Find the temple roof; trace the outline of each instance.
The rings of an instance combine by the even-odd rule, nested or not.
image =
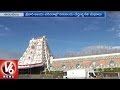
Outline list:
[[[92,59],[97,58],[102,58],[111,57],[111,58],[115,56],[120,56],[120,53],[113,53],[111,54],[107,54],[95,55],[84,56],[74,57],[62,58],[53,59],[52,61],[67,60],[76,59],[87,59],[94,58]]]

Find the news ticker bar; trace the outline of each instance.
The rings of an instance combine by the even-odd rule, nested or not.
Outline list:
[[[101,12],[91,11],[86,11],[82,12],[84,11],[80,12],[82,11],[76,12],[77,11],[72,12],[74,11],[70,12],[71,11],[67,12],[63,12],[65,11],[60,12],[56,11],[57,12],[52,11],[50,12],[46,12],[42,11],[44,12],[0,12],[0,17],[106,17],[106,12],[102,12],[101,10]]]

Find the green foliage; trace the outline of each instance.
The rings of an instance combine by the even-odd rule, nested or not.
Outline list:
[[[96,69],[96,71],[100,71],[101,73],[101,71],[106,72],[120,72],[120,67],[116,67],[112,68],[102,68],[104,69],[100,68]]]
[[[102,71],[102,69],[100,68],[96,69],[99,71]]]
[[[60,74],[64,74],[64,72],[62,71],[46,71],[46,74],[55,74],[59,75]]]
[[[113,70],[110,68],[104,68],[104,72],[111,72]]]

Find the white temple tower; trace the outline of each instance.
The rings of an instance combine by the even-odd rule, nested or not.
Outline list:
[[[33,38],[29,41],[29,44],[27,48],[23,54],[23,55],[20,59],[18,63],[19,64],[18,68],[20,69],[29,68],[36,67],[45,66],[45,68],[49,69],[50,61],[51,54],[48,46],[47,39],[45,36],[41,36],[43,37]]]

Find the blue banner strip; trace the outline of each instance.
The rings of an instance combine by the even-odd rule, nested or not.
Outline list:
[[[85,12],[87,11],[81,12],[75,12],[77,11],[71,12],[63,12],[65,11],[61,12],[56,12],[58,11],[54,12],[54,11],[49,12],[51,11],[46,12],[42,11],[44,12],[24,12],[24,17],[106,17],[106,12],[101,12],[103,11],[99,12],[93,11],[89,11]]]

